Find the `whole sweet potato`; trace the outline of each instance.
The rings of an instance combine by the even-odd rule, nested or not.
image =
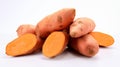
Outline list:
[[[24,34],[29,33],[35,34],[35,25],[27,24],[23,24],[19,26],[16,31],[18,36],[20,36]]]
[[[96,25],[95,24],[93,20],[89,18],[85,17],[83,17],[76,19],[70,26],[70,36],[74,38],[80,37],[88,33],[93,31]]]
[[[78,38],[73,38],[72,37],[71,42],[69,46],[71,48],[72,48],[81,54],[86,56],[91,57],[97,54],[99,50],[99,45],[97,41],[91,36],[93,35],[87,34],[83,36]]]
[[[66,8],[62,9],[52,14],[47,16],[40,21],[38,23],[36,27],[36,31],[35,31],[38,38],[46,39],[46,38],[51,32],[55,31],[64,30],[66,28],[72,23],[75,16],[75,9],[73,8]]]

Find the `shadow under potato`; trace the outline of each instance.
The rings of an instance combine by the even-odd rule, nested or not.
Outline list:
[[[63,51],[64,52],[54,57],[50,58],[46,57],[43,55],[41,50],[39,50],[35,52],[27,54],[16,56],[13,57],[18,57],[31,56],[41,54],[44,56],[40,58],[44,59],[42,60],[64,60],[62,59],[67,60],[71,60],[77,58],[90,58],[92,57],[88,57],[81,54],[74,50],[75,49],[69,48],[68,47]]]
[[[34,55],[41,54],[41,50],[37,50],[37,51],[30,53],[20,55],[14,56],[12,57],[19,57],[30,56]]]
[[[44,57],[41,58],[44,60],[48,60],[52,61],[53,60],[55,61],[60,60],[64,60],[62,59],[66,60],[70,60],[83,58],[86,59],[90,58],[92,57],[88,57],[81,54],[74,50],[70,48],[67,48],[63,51],[64,52],[54,57],[50,58],[44,56]]]
[[[90,58],[92,58],[87,56],[86,56],[78,52],[71,48],[66,49],[72,54],[78,57]]]

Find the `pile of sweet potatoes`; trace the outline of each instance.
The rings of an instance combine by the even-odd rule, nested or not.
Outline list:
[[[62,53],[65,49],[71,49],[81,54],[82,55],[89,57],[95,56],[98,53],[99,49],[100,46],[107,47],[113,44],[114,42],[114,41],[113,37],[107,34],[100,32],[96,32],[92,30],[94,30],[96,26],[95,22],[91,19],[86,17],[82,17],[75,19],[74,18],[76,14],[76,10],[73,8],[65,8],[56,12],[45,17],[41,20],[35,25],[28,24],[24,24],[20,25],[16,31],[18,36],[18,37],[9,43],[7,44],[6,49],[6,54],[10,56],[19,56],[33,53],[34,52],[42,51],[43,55],[50,58],[57,56]]]

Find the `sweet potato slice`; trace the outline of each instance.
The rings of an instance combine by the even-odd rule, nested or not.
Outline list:
[[[66,47],[66,46],[68,42],[68,37],[66,33],[62,32],[52,32],[47,38],[44,43],[43,45],[42,52],[45,56],[50,58],[53,57],[57,56],[58,55],[63,52]]]
[[[99,45],[105,47],[113,45],[114,41],[114,38],[110,35],[104,33],[98,32],[91,32],[90,34],[98,41]]]
[[[9,43],[8,44],[6,47],[6,54],[12,56],[16,56],[28,54],[33,52],[34,51],[35,51],[37,45],[38,47],[38,42],[36,41],[38,41],[35,35],[30,33],[29,33],[27,34],[22,35]]]

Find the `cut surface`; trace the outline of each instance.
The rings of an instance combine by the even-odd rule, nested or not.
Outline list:
[[[37,40],[36,36],[33,34],[27,33],[29,34],[25,34],[17,38],[11,42],[6,46],[6,54],[12,56],[17,56],[25,54],[32,52],[35,46],[36,46]]]
[[[99,32],[91,32],[90,34],[97,40],[100,46],[104,46],[104,47],[112,45],[114,42],[114,41],[113,37],[107,34]]]
[[[66,37],[64,33],[62,32],[54,32],[50,34],[45,41],[45,43],[43,45],[42,52],[45,56],[49,57],[53,57],[61,53],[65,48],[67,43],[65,43],[66,41]]]

